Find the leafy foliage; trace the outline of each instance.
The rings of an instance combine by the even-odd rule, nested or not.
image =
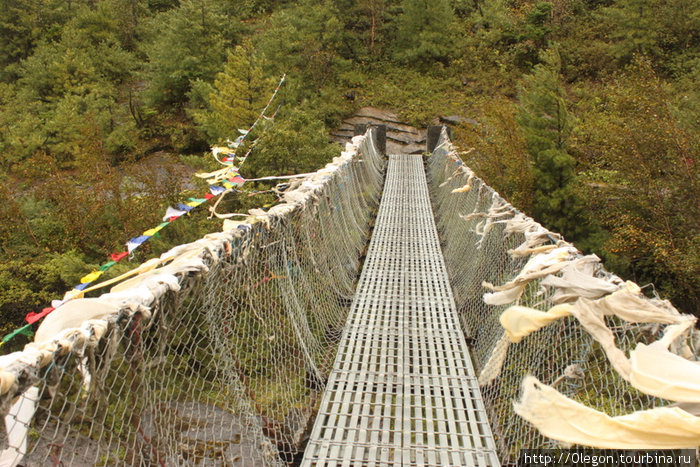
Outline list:
[[[244,168],[246,174],[251,174],[246,178],[253,178],[274,175],[284,175],[309,172],[316,170],[322,165],[330,161],[338,152],[338,147],[329,141],[327,130],[321,121],[314,119],[305,111],[298,109],[291,109],[278,116],[278,120],[261,138],[254,155]]]
[[[682,126],[669,103],[670,88],[656,75],[648,61],[641,59],[609,81],[591,103],[582,104],[581,112],[587,117],[578,129],[573,152],[590,167],[589,180],[583,191],[592,204],[591,209],[598,213],[610,235],[604,247],[640,282],[653,281],[661,290],[687,309],[697,308],[700,304],[697,292],[700,263],[697,253],[699,246],[700,193],[696,158],[700,140],[698,133]]]
[[[23,313],[59,297],[82,274],[104,261],[106,253],[122,249],[124,241],[159,222],[159,212],[185,188],[192,189],[189,166],[212,169],[203,154],[209,145],[223,142],[254,121],[283,72],[289,76],[276,104],[284,103],[274,121],[260,126],[250,139],[261,136],[243,170],[249,177],[314,171],[338,152],[329,142],[328,130],[361,105],[393,109],[405,120],[420,126],[434,123],[437,116],[456,114],[470,118],[454,130],[469,163],[501,193],[542,222],[604,258],[608,266],[626,277],[652,282],[686,311],[698,312],[698,218],[700,106],[700,0],[519,0],[301,0],[248,0],[241,2],[202,0],[7,0],[0,14],[0,198],[0,310],[3,319],[19,323]],[[145,255],[213,228],[211,221],[193,215],[191,227],[175,227],[143,250]],[[235,209],[271,201],[271,195],[258,198],[241,197],[231,202]]]
[[[532,158],[528,152],[523,134],[516,120],[518,108],[511,102],[503,98],[480,103],[483,114],[477,123],[464,123],[457,135],[457,143],[465,150],[461,157],[469,167],[509,197],[509,201],[525,212],[532,212],[534,181],[534,173],[532,167]]]

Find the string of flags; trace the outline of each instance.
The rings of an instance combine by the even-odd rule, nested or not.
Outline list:
[[[32,326],[66,302],[72,299],[83,297],[86,293],[107,285],[110,281],[101,284],[93,285],[101,276],[123,259],[132,255],[134,251],[173,222],[199,206],[220,195],[243,185],[247,180],[240,175],[239,168],[233,165],[236,159],[235,150],[243,143],[245,139],[262,119],[269,119],[275,117],[266,117],[265,113],[277,95],[286,78],[284,74],[262,112],[248,130],[238,130],[240,134],[235,141],[227,141],[227,147],[215,146],[210,149],[214,158],[227,167],[214,172],[195,175],[201,178],[205,178],[209,184],[209,191],[201,198],[189,198],[183,203],[178,203],[175,207],[168,206],[160,224],[127,241],[125,245],[125,251],[111,253],[108,261],[95,270],[80,278],[79,283],[63,296],[63,300],[52,300],[51,306],[43,308],[40,312],[30,312],[24,317],[27,324],[4,336],[0,342],[0,347],[18,335],[24,335],[30,338],[34,335]],[[257,140],[243,156],[238,157],[241,165],[245,162]]]
[[[260,139],[254,141],[246,153],[240,156],[236,156],[236,149],[242,145],[246,137],[250,134],[260,121],[264,119],[269,120],[274,119],[281,106],[281,103],[270,118],[265,115],[265,114],[277,95],[286,78],[286,72],[281,79],[267,103],[254,123],[246,130],[242,129],[238,129],[240,136],[234,141],[227,140],[227,147],[217,146],[212,147],[211,151],[216,161],[225,166],[225,167],[216,171],[207,173],[196,174],[196,177],[205,178],[209,184],[221,183],[225,189],[229,190],[241,185],[245,180],[240,175],[239,171]],[[238,166],[233,165],[238,161]]]

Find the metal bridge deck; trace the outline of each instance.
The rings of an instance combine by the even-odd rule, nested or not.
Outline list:
[[[377,220],[352,307],[302,465],[355,466],[435,465],[474,466],[499,465],[494,442],[464,337],[459,324],[435,228],[421,156],[392,155]]]

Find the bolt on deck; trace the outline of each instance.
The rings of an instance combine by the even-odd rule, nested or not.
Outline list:
[[[499,466],[495,445],[465,340],[459,324],[438,239],[421,156],[391,155],[385,187],[368,253],[335,361],[307,447],[302,465],[354,466],[365,465],[387,466],[414,465]]]

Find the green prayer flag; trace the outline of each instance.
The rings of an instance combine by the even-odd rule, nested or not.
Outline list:
[[[101,271],[105,271],[107,270],[117,263],[116,261],[110,261],[100,266],[99,270]]]
[[[29,338],[33,337],[34,333],[32,329],[32,324],[29,324],[17,329],[3,337],[2,342],[3,344],[9,341],[17,335],[21,334],[26,336]]]

